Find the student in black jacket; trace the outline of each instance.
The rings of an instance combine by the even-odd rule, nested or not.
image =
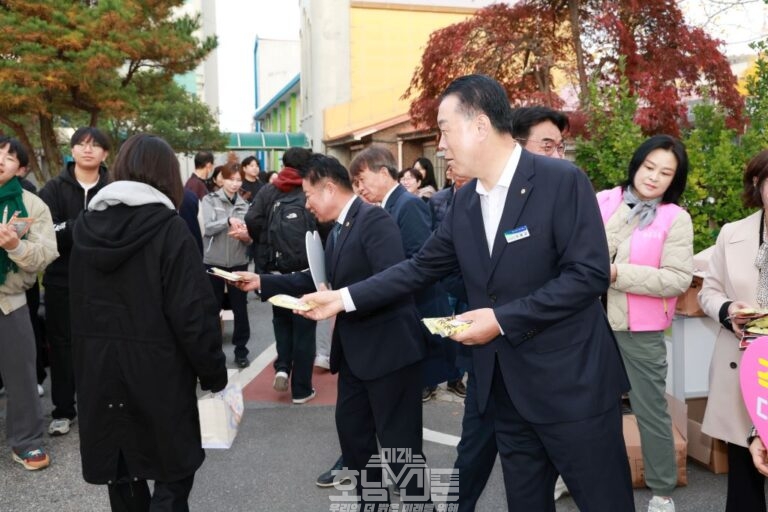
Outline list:
[[[170,146],[158,137],[141,133],[125,141],[114,164],[115,181],[101,189],[74,226],[71,267],[72,347],[81,422],[79,430],[83,477],[88,483],[107,485],[112,510],[189,510],[187,502],[196,471],[206,457],[202,447],[196,394],[198,379],[203,390],[218,392],[228,384],[217,303],[190,233],[176,211],[183,197],[178,161]],[[152,496],[146,480],[155,480]]]
[[[68,433],[77,413],[75,407],[75,385],[72,364],[69,297],[69,267],[74,221],[86,207],[88,202],[108,182],[107,169],[103,164],[110,149],[110,142],[106,135],[96,127],[80,127],[73,135],[70,142],[74,162],[68,164],[58,176],[47,183],[40,191],[40,197],[48,206],[51,212],[60,256],[47,268],[43,276],[46,305],[46,333],[50,346],[51,381],[53,409],[52,414],[53,419],[48,430],[49,435],[63,435]]]
[[[296,202],[301,204],[306,216],[290,213],[300,224],[298,231],[305,230],[304,219],[310,219],[314,224],[314,217],[303,207],[306,199],[302,190],[302,179],[298,170],[303,168],[312,153],[308,148],[291,148],[283,154],[283,167],[275,181],[262,187],[256,195],[245,219],[250,235],[256,242],[256,268],[275,273],[290,273],[275,261],[276,247],[272,244],[268,235],[272,215],[279,214],[280,210],[275,210],[276,202],[296,197]],[[312,386],[312,375],[316,349],[316,322],[293,314],[289,310],[273,306],[273,324],[276,343],[277,358],[274,364],[275,372],[273,388],[280,393],[289,390],[289,377],[293,404],[302,404],[314,398],[315,392]],[[306,254],[306,247],[300,249]]]

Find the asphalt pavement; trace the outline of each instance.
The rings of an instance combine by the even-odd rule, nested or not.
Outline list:
[[[318,474],[329,468],[340,454],[334,423],[334,406],[309,403],[301,406],[267,400],[246,402],[246,409],[237,438],[230,450],[207,450],[206,461],[196,475],[189,508],[194,511],[229,512],[273,511],[277,512],[306,511],[330,511],[333,497],[342,495],[339,490],[317,488],[314,483]],[[106,487],[86,484],[82,479],[79,455],[78,426],[76,422],[69,435],[54,438],[45,434],[44,446],[52,458],[52,465],[43,471],[29,472],[13,461],[4,435],[0,433],[0,512],[58,512],[109,511]],[[425,453],[429,467],[451,469],[455,458],[455,441],[460,434],[463,403],[442,388],[437,398],[424,405]],[[688,460],[688,485],[677,489],[674,494],[677,512],[712,512],[725,510],[726,475],[716,475]],[[251,298],[249,304],[252,336],[249,345],[254,364],[248,371],[255,375],[268,357],[257,358],[264,352],[267,357],[274,349],[270,306]],[[507,510],[500,467],[498,462],[477,508],[478,512]],[[651,493],[646,489],[635,489],[635,500],[637,512],[645,512]],[[557,501],[556,512],[570,512],[579,510],[568,496]],[[228,356],[228,366],[233,367],[233,349],[229,341],[231,322],[225,322],[225,350]],[[50,420],[50,383],[46,380],[43,406],[47,425]],[[5,398],[0,396],[0,432],[5,430]],[[328,336],[328,323],[318,325],[318,336]],[[264,371],[271,372],[271,366],[267,365]]]

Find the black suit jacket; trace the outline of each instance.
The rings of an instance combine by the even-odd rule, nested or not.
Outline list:
[[[477,379],[478,405],[484,412],[491,387],[494,363],[498,359],[508,393],[523,417],[537,423],[573,421],[596,415],[616,406],[620,396],[629,386],[617,346],[599,299],[609,286],[610,268],[606,239],[594,192],[588,178],[570,162],[534,155],[524,150],[511,184],[491,255],[489,254],[475,179],[459,190],[443,222],[415,257],[373,278],[349,287],[358,311],[369,311],[461,269],[471,309],[492,308],[504,333],[487,344],[472,348],[473,366]],[[526,227],[529,236],[508,243],[504,232]]]
[[[353,374],[361,380],[372,380],[419,361],[424,357],[426,347],[420,329],[418,316],[412,298],[406,293],[402,299],[372,311],[364,312],[341,313],[337,316],[332,337],[331,358],[331,371],[335,373],[339,368],[341,357],[345,358]],[[330,243],[326,245],[326,268],[332,288],[339,289],[369,277],[403,260],[404,256],[399,230],[393,219],[383,209],[364,203],[358,198],[352,204],[337,240],[331,251]],[[315,291],[311,276],[306,271],[282,276],[264,274],[261,278],[261,295],[263,299],[282,293],[298,295]]]
[[[386,202],[385,209],[397,223],[405,252],[405,257],[409,258],[415,255],[431,235],[432,231],[432,219],[428,205],[421,199],[407,191],[402,185],[398,185],[392,192]],[[447,316],[451,314],[447,293],[439,283],[416,291],[413,296],[419,313],[422,318]]]

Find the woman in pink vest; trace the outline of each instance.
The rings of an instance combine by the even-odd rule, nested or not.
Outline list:
[[[677,204],[685,189],[688,170],[688,158],[683,144],[671,136],[657,135],[643,142],[635,152],[629,164],[627,181],[618,187],[598,193],[597,197],[606,231],[611,259],[611,284],[607,293],[606,307],[609,321],[614,331],[632,388],[629,394],[630,403],[638,422],[647,485],[654,493],[647,512],[675,512],[671,495],[677,483],[677,471],[671,422],[665,397],[667,365],[664,331],[671,325],[675,310],[676,297],[685,291],[691,283],[693,266],[693,230],[690,215]]]

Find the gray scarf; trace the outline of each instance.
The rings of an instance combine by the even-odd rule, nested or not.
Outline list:
[[[623,194],[623,199],[626,204],[630,205],[634,205],[627,217],[627,223],[631,223],[634,217],[638,217],[639,221],[638,225],[638,229],[642,230],[654,221],[656,214],[656,208],[661,201],[661,197],[648,201],[642,201],[636,196],[631,185],[628,185]]]
[[[768,230],[765,229],[765,213],[764,211],[761,217],[761,221],[763,224],[763,240],[759,247],[754,265],[759,269],[759,277],[757,289],[757,300],[758,306],[762,309],[768,308],[768,242],[765,241],[768,237]]]

